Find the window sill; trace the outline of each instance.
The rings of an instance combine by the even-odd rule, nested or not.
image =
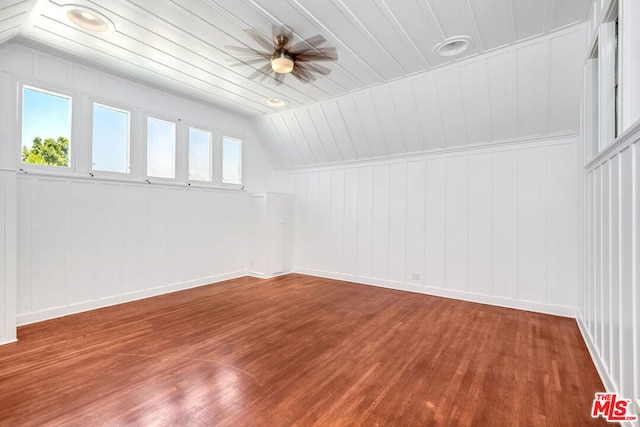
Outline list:
[[[21,169],[17,170],[13,169],[0,169],[1,170],[15,172],[18,177],[41,177],[59,180],[86,181],[101,183],[110,183],[133,184],[143,186],[165,187],[178,188],[191,188],[201,190],[243,192],[247,192],[242,185],[235,185],[231,186],[227,184],[217,185],[191,182],[182,182],[163,180],[159,179],[155,181],[150,178],[119,177],[98,175],[90,176],[83,176],[72,173],[59,173],[48,171]]]

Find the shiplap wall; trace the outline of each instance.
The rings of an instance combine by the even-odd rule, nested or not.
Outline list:
[[[640,397],[640,276],[638,270],[640,263],[640,183],[639,179],[640,151],[640,125],[636,125],[634,133],[618,143],[617,147],[587,166],[583,186],[585,196],[583,202],[583,272],[581,292],[579,321],[597,366],[608,390],[618,392],[625,398]]]
[[[578,169],[576,137],[548,140],[374,162],[303,170],[295,173],[295,270],[303,273],[537,311],[574,317],[577,305],[578,267]]]
[[[1,225],[16,232],[17,261],[14,252],[13,267],[17,274],[17,303],[14,283],[11,307],[14,327],[17,309],[18,325],[53,317],[239,276],[246,275],[248,196],[243,191],[187,186],[185,182],[145,184],[142,164],[136,162],[144,158],[142,148],[146,113],[166,118],[181,119],[202,128],[243,138],[243,167],[245,182],[250,189],[264,190],[269,180],[269,161],[250,131],[249,123],[245,118],[135,82],[17,43],[0,48],[0,120],[1,125],[0,167],[14,176],[12,208],[18,213]],[[75,167],[67,171],[53,170],[45,175],[36,170],[26,174],[14,171],[19,167],[20,131],[18,92],[19,81],[73,95],[74,122],[71,143]],[[132,109],[132,175],[117,181],[90,176],[91,102],[95,100]],[[186,151],[178,139],[178,164]]]
[[[427,151],[456,146],[467,146],[536,137],[556,137],[579,132],[579,110],[582,86],[582,67],[585,51],[586,23],[546,36],[424,73],[313,105],[255,119],[256,126],[284,166],[307,166],[362,159],[377,158],[395,154]]]

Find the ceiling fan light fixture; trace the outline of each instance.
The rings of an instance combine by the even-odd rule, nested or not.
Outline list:
[[[84,29],[95,32],[111,32],[115,30],[114,24],[104,15],[90,8],[83,6],[72,4],[62,6],[66,11],[67,18],[76,25]]]
[[[441,56],[446,57],[450,57],[457,56],[467,51],[471,46],[472,38],[468,36],[457,36],[448,39],[440,43],[434,47],[434,51]]]
[[[294,59],[285,52],[279,52],[271,58],[271,66],[274,72],[284,74],[292,72],[294,67]]]

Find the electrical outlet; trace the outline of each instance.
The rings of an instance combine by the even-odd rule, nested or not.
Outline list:
[[[420,273],[416,272],[415,272],[413,273],[412,274],[412,280],[416,281],[420,280]]]

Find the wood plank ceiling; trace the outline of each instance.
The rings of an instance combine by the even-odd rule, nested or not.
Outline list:
[[[73,0],[72,3],[96,10],[114,21],[115,32],[93,33],[77,27],[67,19],[63,0],[1,0],[0,5],[0,43],[16,40],[53,49],[82,62],[221,106],[247,116],[259,116],[277,111],[264,103],[265,98],[280,97],[290,100],[289,108],[296,108],[406,77],[449,64],[454,60],[434,54],[434,46],[452,36],[467,35],[474,40],[471,49],[456,60],[478,55],[550,33],[586,20],[591,0],[325,0],[111,0],[107,2],[95,0]],[[339,52],[339,61],[329,64],[332,74],[304,85],[287,75],[282,86],[273,86],[271,78],[263,82],[246,79],[261,64],[230,67],[230,61],[237,60],[225,45],[259,48],[244,30],[250,28],[270,39],[273,24],[292,26],[296,42],[321,33]]]

